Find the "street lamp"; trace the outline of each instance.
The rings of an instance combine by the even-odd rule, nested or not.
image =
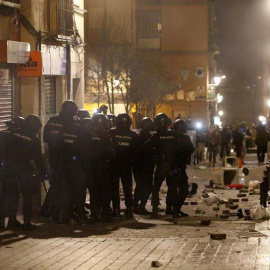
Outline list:
[[[221,110],[219,111],[218,112],[219,116],[223,116],[224,112]]]
[[[221,81],[221,77],[217,76],[215,77],[214,78],[214,82],[217,87],[219,85]]]
[[[218,93],[217,96],[217,103],[221,103],[223,99],[223,96]]]

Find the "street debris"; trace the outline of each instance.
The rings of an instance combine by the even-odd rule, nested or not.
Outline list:
[[[248,184],[248,188],[251,189],[259,189],[260,185],[260,181],[256,180],[251,180]]]
[[[158,261],[152,261],[151,263],[151,267],[157,268],[163,265]]]
[[[226,239],[226,234],[210,234],[210,238],[213,240],[222,240]]]
[[[216,194],[212,193],[204,193],[202,196],[202,200],[209,206],[213,204],[211,203],[217,203],[219,200],[218,196]]]
[[[250,218],[254,220],[260,220],[264,219],[268,214],[269,217],[269,211],[266,211],[266,208],[264,206],[260,205],[255,205],[257,206],[253,206],[250,210]]]
[[[204,226],[209,226],[211,224],[211,220],[201,220],[201,225]]]

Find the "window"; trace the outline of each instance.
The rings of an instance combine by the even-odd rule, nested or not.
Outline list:
[[[138,34],[138,39],[153,39],[160,38],[161,33],[161,11],[159,10],[139,10],[137,13]]]
[[[56,77],[52,76],[46,76],[45,79],[45,111],[46,115],[52,115],[56,114]]]
[[[73,0],[58,0],[57,3],[57,24],[58,34],[61,35],[65,36],[69,36],[73,34]]]

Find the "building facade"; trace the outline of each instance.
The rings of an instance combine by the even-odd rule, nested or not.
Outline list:
[[[1,128],[4,128],[4,122],[15,116],[20,115],[24,117],[30,114],[34,114],[39,115],[44,124],[49,117],[59,112],[63,101],[67,99],[72,99],[77,103],[79,108],[83,108],[84,100],[84,18],[85,11],[83,0],[41,0],[37,1],[21,0],[13,0],[0,2],[0,21],[2,26],[0,30],[0,38],[2,46],[0,57],[0,71],[10,79],[0,82],[0,104]]]
[[[93,32],[96,26],[97,18],[110,14],[119,20],[126,19],[125,24],[130,34],[130,42],[137,52],[142,51],[153,50],[159,55],[171,74],[177,78],[178,90],[173,94],[166,96],[166,101],[159,107],[157,112],[165,112],[173,119],[180,116],[185,119],[199,120],[209,124],[211,113],[211,106],[215,99],[214,88],[211,87],[216,70],[216,65],[215,56],[218,52],[216,41],[217,33],[215,13],[215,5],[214,1],[202,0],[121,0],[114,1],[110,0],[99,1],[89,0],[87,6],[88,12],[86,28],[86,33]],[[88,59],[92,59],[90,53]],[[95,38],[89,36],[90,39]]]

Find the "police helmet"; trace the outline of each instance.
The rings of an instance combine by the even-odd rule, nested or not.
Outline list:
[[[14,127],[17,128],[21,128],[24,124],[25,123],[25,119],[23,117],[19,116],[14,118],[13,119]]]
[[[64,114],[70,115],[72,116],[76,115],[76,114],[78,110],[78,108],[75,102],[71,100],[66,100],[68,101],[65,101],[62,105],[61,113]]]
[[[128,115],[130,114],[124,113],[120,113],[116,118],[116,127],[119,128],[130,128],[132,121],[130,116]]]
[[[78,109],[77,115],[80,119],[89,118],[90,118],[90,115],[88,111],[84,109],[80,109],[79,111]]]
[[[108,115],[107,113],[107,116],[109,120],[109,127],[111,128],[115,127],[116,123],[116,116],[113,114],[109,113]]]
[[[154,123],[157,128],[162,129],[167,129],[170,124],[170,120],[167,114],[163,113],[160,113],[156,115],[154,119]]]
[[[36,132],[38,132],[42,126],[40,118],[36,115],[32,114],[32,115],[27,116],[25,120],[25,124],[30,128]]]
[[[93,118],[95,125],[97,131],[101,131],[108,130],[109,126],[109,121],[108,117],[104,114],[100,113],[98,113],[94,115]]]
[[[188,128],[188,125],[185,120],[181,119],[177,119],[173,124],[173,129],[178,132],[182,133],[186,133]]]
[[[152,119],[148,117],[144,117],[140,122],[141,130],[145,131],[149,131],[153,130],[154,126],[154,123]]]
[[[92,134],[94,132],[95,126],[94,120],[88,117],[86,117],[82,119],[81,122],[82,127],[88,134]]]

